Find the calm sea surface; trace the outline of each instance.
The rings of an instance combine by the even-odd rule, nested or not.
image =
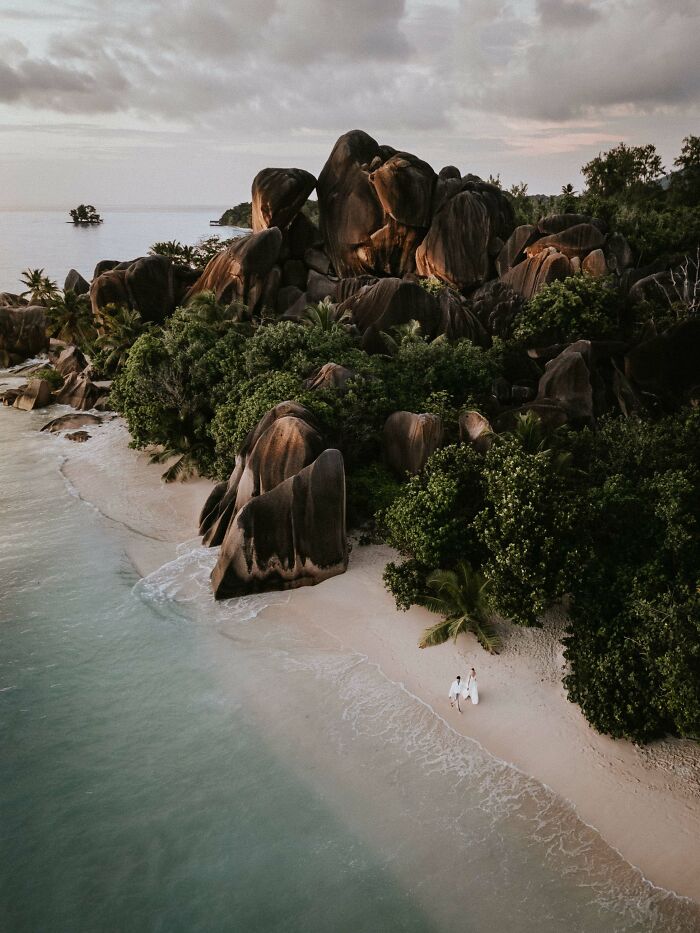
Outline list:
[[[216,554],[186,541],[177,558],[140,581],[125,555],[130,532],[78,497],[60,469],[69,442],[37,433],[52,412],[24,413],[0,407],[0,929],[5,933],[293,933],[431,931],[546,933],[681,932],[700,929],[699,908],[650,885],[548,790],[454,733],[441,718],[360,656],[283,624],[255,617],[265,601],[285,602],[285,594],[214,604],[206,580]]]
[[[25,268],[41,268],[62,287],[69,268],[75,268],[90,281],[96,262],[102,259],[128,260],[146,254],[150,246],[156,241],[177,240],[190,245],[203,237],[215,234],[225,238],[235,235],[238,228],[209,226],[209,220],[220,217],[224,208],[207,207],[187,209],[119,210],[102,212],[105,223],[92,227],[77,227],[68,222],[67,212],[13,211],[0,211],[0,291],[21,291],[20,274]]]

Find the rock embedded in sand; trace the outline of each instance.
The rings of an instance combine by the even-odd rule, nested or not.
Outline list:
[[[432,453],[441,446],[444,434],[442,419],[437,415],[426,413],[417,414],[405,411],[398,411],[390,415],[384,425],[382,440],[384,453],[387,463],[398,475],[403,477],[407,473],[414,475],[420,473]]]
[[[345,529],[345,479],[342,455],[336,449],[326,449],[310,464],[266,493],[250,500],[233,519],[222,544],[219,558],[211,576],[215,598],[222,599],[261,591],[285,589],[315,584],[347,570],[348,550]]]
[[[81,443],[85,442],[90,439],[91,435],[86,431],[82,430],[72,432],[68,433],[65,436],[66,439],[74,442]]]
[[[59,374],[65,377],[73,373],[79,373],[83,371],[88,364],[86,358],[81,350],[76,345],[70,345],[63,350],[56,361],[54,367]]]
[[[85,373],[71,373],[66,378],[62,387],[56,394],[55,403],[68,405],[77,410],[84,411],[94,408],[103,393],[101,389],[93,383]]]
[[[13,406],[20,410],[29,411],[47,406],[52,403],[52,391],[50,383],[46,380],[39,378],[31,378],[28,383],[25,389],[14,399]]]
[[[102,416],[85,413],[76,414],[70,413],[58,417],[50,421],[41,428],[41,431],[46,431],[52,433],[58,433],[62,431],[78,429],[87,426],[96,426],[102,424],[103,420]]]

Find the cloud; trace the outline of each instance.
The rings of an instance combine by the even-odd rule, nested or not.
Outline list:
[[[118,17],[99,0],[75,2],[39,3],[46,16],[70,13],[39,50],[21,34],[23,45],[0,59],[0,100],[42,111],[85,115],[121,113],[132,119],[237,136],[318,133],[360,125],[389,142],[393,134],[438,132],[469,134],[465,119],[497,122],[511,117],[565,125],[584,116],[603,124],[621,112],[650,113],[669,106],[696,112],[700,98],[700,59],[696,50],[700,13],[694,0],[618,0],[615,4],[594,0],[451,0],[360,0],[332,3],[326,0],[173,0],[166,10],[158,0],[122,0]]]

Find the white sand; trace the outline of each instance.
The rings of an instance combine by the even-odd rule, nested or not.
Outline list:
[[[587,724],[576,706],[568,702],[561,684],[562,658],[558,635],[563,621],[552,617],[544,630],[525,630],[505,625],[503,654],[491,658],[470,635],[440,647],[418,650],[419,634],[436,619],[420,608],[398,613],[380,578],[384,565],[393,555],[388,548],[354,546],[348,573],[317,586],[291,591],[289,603],[267,607],[258,618],[262,625],[267,617],[283,616],[287,624],[322,628],[346,647],[366,655],[391,679],[400,683],[447,718],[456,729],[480,742],[487,750],[544,783],[573,804],[579,816],[655,884],[700,901],[700,745],[672,739],[643,748],[597,735]],[[198,512],[213,484],[203,481],[165,485],[159,480],[163,467],[149,465],[147,456],[128,449],[128,434],[118,420],[91,431],[93,438],[82,446],[56,438],[67,458],[63,471],[83,499],[133,532],[128,553],[140,573],[146,574],[174,556],[177,544],[196,537]],[[450,708],[446,693],[457,672],[466,677],[471,666],[477,670],[481,703],[475,707],[466,702],[462,715]]]

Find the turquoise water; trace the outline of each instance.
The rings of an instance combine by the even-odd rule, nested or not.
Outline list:
[[[255,616],[265,601],[285,602],[286,595],[214,605],[206,582],[214,555],[191,542],[183,544],[179,557],[140,581],[125,555],[131,534],[79,499],[60,471],[65,442],[36,433],[49,415],[0,409],[0,929],[9,933],[61,933],[279,931],[552,931],[692,931],[700,924],[699,908],[647,883],[549,791],[454,733],[444,721],[360,656],[340,650],[337,643]]]
[[[93,227],[77,227],[68,222],[67,212],[53,211],[0,211],[0,291],[18,292],[22,290],[20,275],[25,268],[41,268],[62,287],[68,270],[75,267],[89,281],[98,260],[104,259],[128,260],[145,254],[154,242],[176,240],[190,245],[212,234],[226,239],[241,232],[236,227],[210,227],[209,220],[218,218],[225,208],[204,207],[191,209],[123,210],[103,211],[104,223]]]

